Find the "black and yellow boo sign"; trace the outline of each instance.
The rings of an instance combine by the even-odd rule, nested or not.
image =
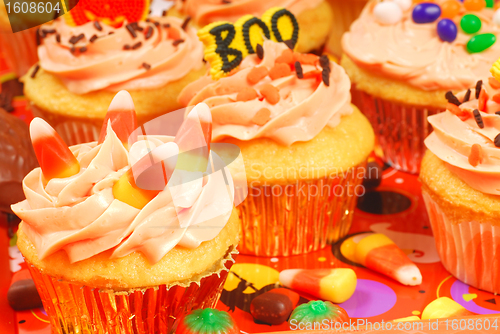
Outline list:
[[[234,24],[227,22],[215,22],[208,25],[198,31],[199,39],[205,44],[205,59],[210,63],[211,67],[210,72],[213,79],[218,79],[229,74],[234,69],[239,66],[245,56],[256,53],[257,44],[262,45],[265,39],[281,42],[291,40],[295,46],[299,35],[299,26],[295,17],[291,12],[284,8],[274,7],[265,12],[260,19],[251,15],[246,15],[237,20]]]

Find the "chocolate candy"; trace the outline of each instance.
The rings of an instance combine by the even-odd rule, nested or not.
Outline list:
[[[363,185],[364,187],[368,189],[372,189],[377,187],[381,184],[382,178],[382,166],[374,160],[373,161],[369,161],[366,168],[366,173],[364,174]]]
[[[10,305],[14,310],[19,311],[42,307],[42,303],[39,295],[37,291],[33,279],[23,279],[13,283],[9,288],[7,296],[8,301]]]
[[[297,304],[300,298],[298,294],[290,290],[282,288],[274,289],[256,297],[252,301],[250,307],[250,312],[254,319],[272,325],[279,325],[286,321]]]

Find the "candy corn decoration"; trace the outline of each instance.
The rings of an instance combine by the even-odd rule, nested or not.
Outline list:
[[[181,320],[176,330],[176,334],[239,334],[240,330],[231,316],[227,312],[209,308],[201,309],[195,310],[183,318]]]
[[[421,317],[422,320],[429,319],[447,318],[454,317],[462,317],[466,316],[475,315],[475,314],[467,310],[462,306],[453,300],[447,297],[440,297],[428,304],[423,311]]]
[[[391,320],[394,322],[404,322],[413,321],[417,321],[422,320],[417,316],[408,316],[408,317]]]
[[[490,70],[490,71],[494,78],[498,81],[500,81],[500,57],[493,65]]]
[[[306,324],[312,324],[317,323],[324,324],[326,323],[331,326],[330,324],[336,322],[341,323],[349,322],[349,317],[344,309],[327,301],[328,302],[321,301],[311,301],[305,304],[298,306],[292,313],[289,320],[290,327],[292,330],[297,329],[299,323]],[[328,329],[333,330],[330,326]],[[306,325],[306,330],[308,329]],[[295,329],[294,326],[297,326]]]
[[[422,280],[422,276],[419,269],[397,245],[393,241],[383,234],[377,233],[368,233],[359,239],[354,250],[354,257],[356,262],[364,266],[394,279],[402,284],[413,286],[421,284]]]
[[[145,20],[149,12],[150,0],[79,0],[78,4],[66,15],[63,16],[68,24],[74,26],[82,25],[88,22],[95,21],[99,21],[111,26],[118,27],[122,25],[125,21],[130,22],[135,22]]]
[[[48,180],[55,178],[65,178],[76,174],[80,171],[80,167],[79,163],[73,154],[63,140],[51,126],[41,118],[34,118],[30,125],[30,136],[38,162],[41,168],[44,178]]]
[[[336,303],[342,303],[349,299],[353,294],[356,288],[357,280],[356,274],[352,269],[346,268],[337,268],[335,269],[320,269],[316,270],[300,269],[295,269],[285,270],[280,273],[279,278],[281,284],[291,289],[307,293],[318,298]]]
[[[102,126],[98,143],[103,143],[107,133],[108,121],[113,129],[113,130],[122,143],[127,147],[135,142],[137,137],[135,130],[137,127],[137,121],[135,109],[132,98],[128,92],[124,90],[122,90],[115,95],[109,107]],[[133,138],[129,137],[133,134]]]

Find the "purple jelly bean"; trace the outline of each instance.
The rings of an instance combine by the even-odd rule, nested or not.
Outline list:
[[[456,39],[458,31],[456,24],[451,20],[449,19],[443,19],[438,22],[437,27],[437,32],[441,40],[447,42],[452,42]]]
[[[441,13],[441,9],[439,5],[432,3],[420,3],[414,7],[412,14],[413,22],[421,24],[427,23],[431,23],[435,21],[440,17]]]

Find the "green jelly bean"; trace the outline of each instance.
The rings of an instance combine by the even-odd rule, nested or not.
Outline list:
[[[460,25],[462,29],[465,33],[472,34],[478,32],[481,28],[481,21],[479,17],[473,14],[467,14],[462,17],[462,18],[460,22]]]
[[[489,8],[494,8],[495,1],[493,0],[486,0],[486,7]]]
[[[467,51],[470,53],[478,53],[483,51],[487,49],[493,45],[496,41],[496,37],[494,34],[488,33],[484,33],[486,34],[481,34],[473,36],[468,42],[466,48],[467,46]]]

